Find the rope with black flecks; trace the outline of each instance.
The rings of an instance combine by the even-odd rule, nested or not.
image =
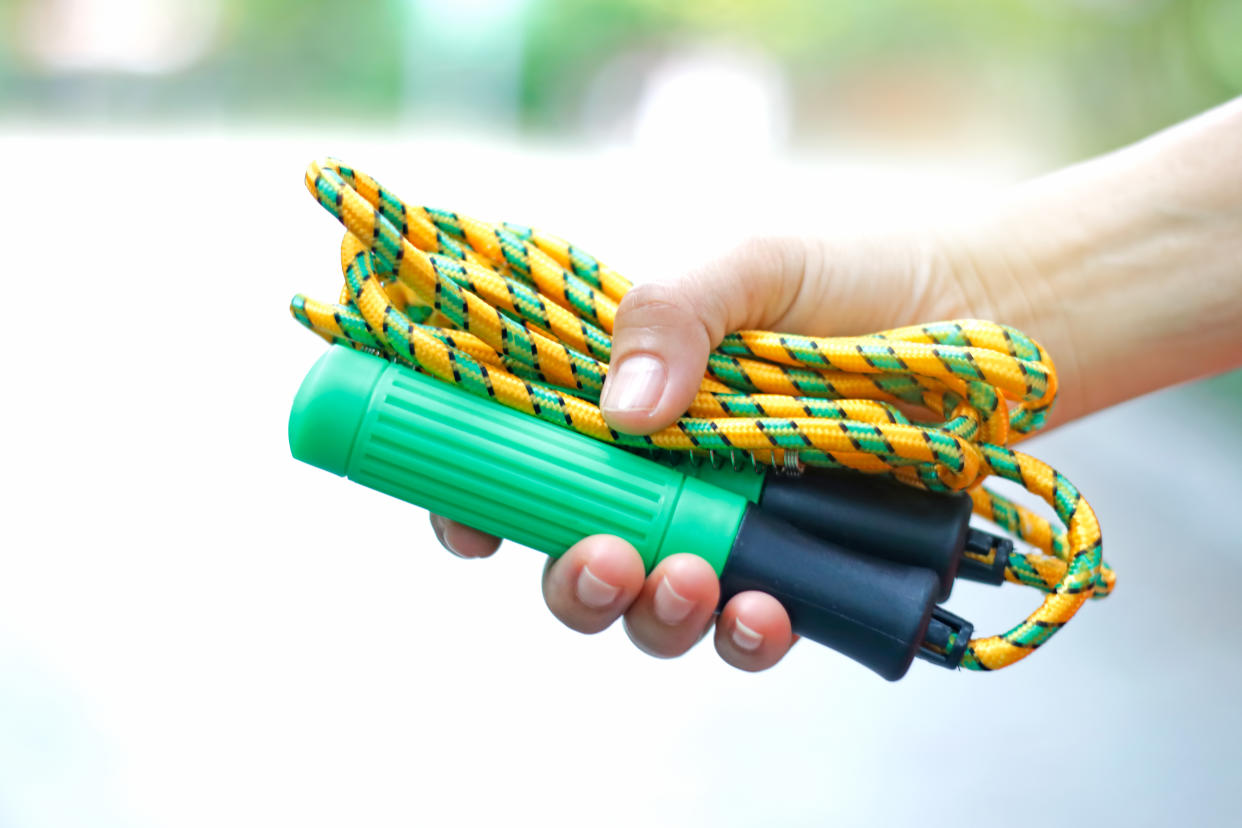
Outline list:
[[[684,418],[649,437],[622,434],[608,427],[597,405],[607,371],[616,309],[630,282],[562,239],[514,224],[493,225],[447,211],[407,205],[367,176],[332,159],[310,164],[305,181],[312,194],[347,230],[340,255],[346,282],[338,304],[324,304],[298,294],[290,306],[295,319],[331,342],[381,354],[513,408],[600,440],[629,447],[699,453],[744,453],[760,463],[782,464],[790,451],[803,463],[889,475],[905,483],[934,490],[969,490],[975,511],[1036,548],[1011,553],[1005,578],[1046,592],[1041,607],[1003,635],[972,639],[962,665],[988,671],[1019,661],[1050,638],[1088,598],[1108,595],[1116,579],[1102,557],[1100,529],[1093,510],[1068,480],[1045,463],[1007,447],[1042,426],[1056,396],[1056,374],[1041,345],[1013,328],[976,319],[909,326],[866,336],[819,338],[749,330],[729,334],[711,356],[702,386]],[[977,484],[990,474],[1014,481],[1052,506],[1064,529]],[[918,405],[940,421],[916,423],[903,414],[896,402]]]

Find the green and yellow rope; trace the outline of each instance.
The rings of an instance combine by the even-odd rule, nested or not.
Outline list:
[[[756,331],[732,332],[711,355],[702,387],[683,418],[648,437],[622,434],[608,427],[597,405],[608,367],[616,308],[631,284],[617,273],[561,239],[519,225],[492,225],[448,211],[407,205],[369,177],[335,160],[311,163],[305,177],[309,192],[347,228],[341,255],[345,284],[338,304],[325,304],[298,294],[290,306],[295,319],[330,342],[381,354],[504,405],[603,441],[629,447],[695,453],[743,453],[762,463],[781,464],[790,451],[803,463],[891,476],[907,484],[934,490],[969,490],[976,512],[1036,548],[1011,554],[1005,578],[1044,591],[1043,604],[1024,621],[1002,635],[972,639],[962,664],[970,669],[994,670],[1020,660],[1047,641],[1089,598],[1108,595],[1116,579],[1102,559],[1100,530],[1094,512],[1070,481],[1045,463],[1008,447],[1042,426],[1057,394],[1053,362],[1039,344],[1011,327],[974,319],[904,327],[866,336],[821,338]],[[1012,481],[1048,502],[1063,529],[979,485],[990,474]],[[911,421],[896,403],[911,404],[931,413],[932,421]]]

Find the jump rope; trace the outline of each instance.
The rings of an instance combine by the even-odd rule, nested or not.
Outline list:
[[[353,463],[384,464],[387,475],[349,472],[350,477],[404,499],[461,516],[492,532],[523,523],[534,507],[525,504],[497,518],[500,500],[471,504],[466,478],[456,498],[444,500],[461,470],[442,464],[425,468],[442,479],[392,481],[392,466],[423,457],[455,453],[458,443],[489,439],[470,474],[528,474],[505,485],[530,497],[547,480],[531,474],[559,444],[559,428],[628,450],[596,456],[596,444],[575,438],[558,457],[564,478],[629,475],[632,453],[639,474],[670,481],[675,493],[743,489],[741,465],[796,473],[779,484],[797,500],[805,478],[824,481],[863,512],[873,478],[886,477],[903,483],[893,502],[910,515],[926,508],[916,497],[947,503],[964,491],[974,512],[1034,548],[1023,549],[965,528],[967,508],[948,554],[960,556],[961,570],[1029,586],[1046,594],[1037,610],[1004,634],[969,639],[970,625],[930,604],[947,596],[957,562],[912,613],[902,648],[945,666],[991,671],[1018,662],[1050,639],[1089,598],[1110,594],[1116,577],[1102,558],[1100,529],[1094,512],[1072,483],[1054,468],[1010,447],[1042,426],[1056,397],[1056,373],[1041,345],[1014,328],[977,319],[907,326],[865,336],[820,338],[761,331],[731,332],[711,355],[703,382],[685,417],[648,437],[623,434],[608,427],[597,405],[609,364],[614,319],[629,282],[592,256],[559,238],[520,225],[485,223],[457,213],[405,204],[367,175],[331,159],[311,163],[304,179],[310,192],[346,229],[340,256],[345,283],[337,304],[295,295],[290,308],[295,319],[330,343],[389,362],[405,376],[386,380],[389,396],[379,401],[372,385],[356,388],[358,419],[370,405],[369,460],[344,459],[364,453],[354,424],[343,439],[338,475]],[[894,679],[910,662],[902,654],[882,668],[868,661],[886,609],[873,601],[844,634],[837,627],[872,582],[909,584],[907,572],[885,562],[876,569],[846,548],[837,564],[789,562],[798,577],[838,580],[838,586],[792,583],[780,550],[820,543],[788,529],[775,546],[754,505],[736,508],[723,519],[743,527],[713,565],[739,585],[763,586],[785,602],[798,631],[837,648]],[[1012,481],[1051,505],[1061,527],[981,485],[990,474]],[[531,521],[529,544],[555,555],[573,541]],[[337,408],[303,418],[302,432],[335,428]],[[315,393],[324,407],[346,392],[324,391],[322,376],[315,390],[304,385],[294,416]],[[694,537],[684,529],[661,529],[665,554]],[[447,384],[455,395],[426,415],[415,411]],[[682,513],[699,508],[704,526],[721,518],[688,494]],[[598,505],[605,519],[610,503],[630,503],[631,491],[617,483],[613,500]],[[543,507],[564,516],[576,489]],[[339,365],[347,387],[368,365]],[[929,421],[909,419],[897,402],[927,411]],[[418,436],[440,427],[426,416],[457,429],[432,439]],[[572,531],[589,503],[558,522]],[[557,428],[527,433],[520,430],[537,418]],[[681,524],[660,504],[650,517]],[[480,403],[481,420],[455,415]],[[397,421],[408,444],[398,451]],[[753,505],[768,496],[743,491]],[[511,450],[534,451],[519,462]],[[901,549],[881,556],[904,561]],[[325,468],[339,464],[303,457]],[[817,476],[817,469],[850,470]]]

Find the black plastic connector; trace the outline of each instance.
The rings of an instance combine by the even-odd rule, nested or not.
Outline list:
[[[973,624],[941,607],[937,606],[933,608],[923,643],[917,654],[919,658],[945,668],[955,669],[960,665],[973,631]]]
[[[936,573],[939,581],[937,601],[948,599],[967,539],[972,504],[968,494],[950,494],[922,491],[887,479],[850,472],[815,469],[797,477],[769,475],[758,503],[764,510],[822,539],[895,562],[927,568]]]
[[[863,554],[811,535],[753,505],[748,507],[721,575],[721,604],[742,591],[758,590],[776,597],[788,612],[796,633],[847,655],[890,681],[903,677],[917,653],[945,667],[956,667],[966,644],[949,646],[952,634],[971,625],[934,606],[941,582],[932,570],[902,564]],[[927,655],[943,655],[938,662]]]
[[[959,566],[958,575],[969,580],[994,585],[1001,585],[1004,581],[1004,575],[1013,546],[1012,541],[975,528],[970,528],[965,541],[964,552]]]

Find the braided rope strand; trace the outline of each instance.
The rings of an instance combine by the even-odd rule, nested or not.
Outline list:
[[[1035,548],[1012,553],[1004,577],[1046,593],[1041,605],[1022,622],[1000,635],[971,639],[961,666],[991,671],[1014,663],[1040,647],[1070,620],[1087,599],[1111,593],[1116,577],[1102,559],[1101,533],[1093,510],[1069,480],[1046,464],[1009,446],[1041,427],[1057,395],[1054,363],[1038,343],[1013,328],[977,319],[909,326],[866,336],[822,338],[758,331],[732,332],[711,355],[702,386],[684,418],[648,436],[625,435],[608,427],[597,404],[607,371],[617,307],[631,283],[570,243],[516,224],[491,224],[440,209],[409,206],[363,173],[330,159],[312,163],[305,174],[308,191],[347,229],[340,253],[345,284],[339,302],[327,305],[298,294],[290,305],[294,318],[327,341],[386,356],[509,407],[605,442],[635,448],[750,455],[756,462],[778,464],[792,451],[806,464],[888,475],[914,487],[971,493],[975,512]],[[1064,529],[979,485],[989,474],[1012,481],[1049,503]],[[931,413],[933,421],[911,421],[896,404],[911,404]]]

